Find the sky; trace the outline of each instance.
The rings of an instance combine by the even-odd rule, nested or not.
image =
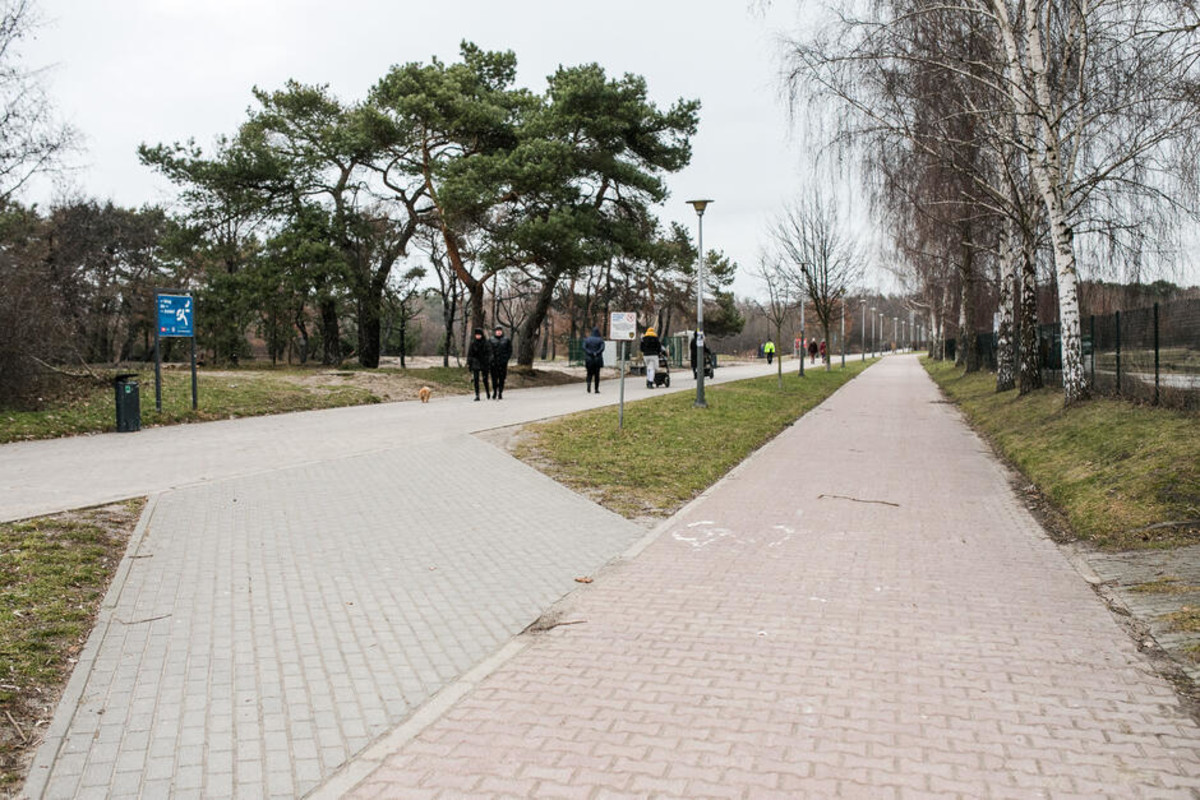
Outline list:
[[[60,116],[83,134],[84,148],[69,181],[77,193],[122,205],[170,204],[174,187],[137,161],[137,145],[193,140],[208,149],[220,134],[233,134],[252,103],[251,88],[276,89],[289,79],[327,85],[344,101],[360,100],[391,65],[431,59],[457,60],[459,43],[466,38],[487,49],[515,51],[518,61],[518,84],[539,92],[557,66],[597,62],[613,77],[629,72],[645,76],[652,99],[664,109],[680,98],[701,100],[700,122],[690,166],[667,178],[672,194],[660,211],[661,220],[685,223],[695,234],[696,214],[684,201],[698,197],[715,200],[704,215],[704,248],[722,250],[742,266],[734,289],[740,295],[759,295],[758,283],[746,273],[756,264],[770,223],[782,203],[798,193],[804,153],[791,131],[778,80],[778,37],[794,26],[795,3],[742,0],[608,0],[603,3],[459,0],[419,3],[408,0],[203,0],[36,0],[42,26],[22,50],[26,66],[45,68],[44,81]],[[33,187],[26,199],[48,204],[57,190],[44,183]]]

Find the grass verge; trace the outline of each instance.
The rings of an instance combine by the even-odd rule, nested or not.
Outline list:
[[[121,558],[145,502],[137,500],[34,519],[0,524],[0,793],[18,791],[42,732],[52,716],[70,672],[92,628],[102,598]]]
[[[694,392],[681,392],[626,404],[624,430],[617,429],[617,408],[607,407],[529,426],[513,451],[519,457],[565,485],[586,494],[613,511],[630,518],[667,517],[873,362],[850,362],[844,370],[808,369],[804,379],[793,373],[784,375],[781,389],[775,376],[710,386],[706,391],[707,409],[693,409]],[[616,392],[616,382],[605,382],[605,392]]]
[[[199,372],[198,379],[198,410],[191,409],[191,371],[171,369],[163,371],[163,410],[156,410],[153,366],[138,372],[142,427],[378,403],[400,393],[415,396],[415,389],[424,383],[444,393],[459,394],[467,392],[467,370],[439,367],[416,370],[323,370],[288,368],[246,368]],[[111,382],[80,379],[61,384],[37,411],[0,410],[0,443],[111,431],[115,430],[114,394]]]
[[[924,360],[925,368],[948,396],[963,410],[970,422],[1062,512],[1076,536],[1107,550],[1175,547],[1200,542],[1200,417],[1192,413],[1144,406],[1113,399],[1096,399],[1064,409],[1060,390],[1044,389],[1019,398],[1015,391],[996,393],[994,373],[965,374],[949,363]]]

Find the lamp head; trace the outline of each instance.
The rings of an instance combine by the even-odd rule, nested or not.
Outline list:
[[[697,200],[692,200],[686,201],[694,207],[698,216],[702,216],[708,204],[714,202],[712,199],[699,199]]]

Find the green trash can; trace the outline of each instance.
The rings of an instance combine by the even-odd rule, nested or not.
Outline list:
[[[137,379],[137,373],[123,373],[116,376],[114,380],[116,417],[117,432],[134,432],[140,430],[140,404],[139,385]]]

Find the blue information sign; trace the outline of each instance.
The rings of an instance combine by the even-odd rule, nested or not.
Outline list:
[[[158,336],[163,337],[194,337],[192,297],[185,295],[169,295],[161,294],[157,296],[157,305]]]

